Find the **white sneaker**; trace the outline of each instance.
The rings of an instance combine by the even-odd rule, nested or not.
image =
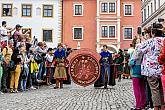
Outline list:
[[[36,90],[36,88],[32,86],[29,88],[32,90]]]
[[[0,94],[3,95],[4,93],[0,91]]]

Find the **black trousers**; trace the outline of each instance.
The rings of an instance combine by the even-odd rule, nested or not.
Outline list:
[[[6,90],[10,84],[10,79],[9,76],[10,78],[9,74],[10,76],[10,71],[8,70],[8,66],[7,68],[4,64],[3,67],[3,73],[1,83],[1,87],[2,91]]]

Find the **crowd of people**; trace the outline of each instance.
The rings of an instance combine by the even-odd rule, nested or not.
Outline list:
[[[153,108],[155,109],[153,110],[164,110],[164,97],[163,89],[162,84],[164,85],[162,78],[163,78],[164,72],[164,63],[165,53],[164,55],[165,42],[163,45],[164,40],[164,36],[165,28],[164,24],[161,25],[164,27],[158,28],[154,28],[151,26],[147,28],[144,29],[144,34],[143,36],[139,36],[134,39],[132,45],[133,43],[134,49],[133,48],[131,53],[130,51],[130,55],[129,66],[130,64],[132,70],[131,72],[132,74],[133,88],[136,101],[136,106],[135,110],[139,110],[143,109],[147,106]]]
[[[68,84],[72,83],[71,82],[69,76],[67,72],[66,58],[72,50],[61,44],[58,44],[57,48],[48,48],[48,47],[45,42],[38,42],[36,38],[31,39],[28,35],[28,30],[25,34],[21,34],[20,30],[21,30],[22,26],[18,24],[13,29],[9,28],[7,28],[7,24],[4,20],[0,29],[0,34],[1,40],[0,38],[1,45],[0,50],[1,48],[0,55],[0,94],[8,93],[9,92],[14,93],[26,91],[30,89],[35,90],[38,85],[41,84],[45,84],[50,85],[54,83],[56,83],[55,89],[63,87],[63,83]],[[65,80],[65,82],[62,81]]]
[[[136,100],[136,107],[131,109],[134,110],[144,110],[150,108],[154,108],[154,110],[165,110],[164,102],[165,84],[165,42],[164,38],[165,28],[165,24],[164,22],[160,24],[153,24],[155,25],[144,29],[144,32],[133,39],[132,44],[130,44],[130,48],[128,50],[126,49],[123,50],[119,49],[118,53],[113,54],[108,51],[108,48],[105,44],[103,47],[103,51],[100,53],[101,57],[100,61],[101,69],[101,76],[95,84],[94,87],[99,87],[104,86],[104,88],[107,88],[107,84],[111,85],[111,86],[115,85],[114,77],[116,77],[120,79],[117,81],[121,81],[122,76],[127,78],[129,77],[132,79],[134,95]],[[107,78],[107,80],[105,76],[109,77]]]

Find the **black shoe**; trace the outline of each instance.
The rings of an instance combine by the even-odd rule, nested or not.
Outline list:
[[[5,89],[1,91],[4,93],[8,93],[9,92],[8,89]]]
[[[59,87],[55,86],[54,89],[59,89]]]

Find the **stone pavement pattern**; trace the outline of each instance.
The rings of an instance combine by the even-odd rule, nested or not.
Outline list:
[[[96,89],[92,86],[94,85],[85,88],[83,87],[78,86],[74,84],[70,85],[66,85],[65,84],[64,89],[56,89],[58,90],[53,89],[53,86],[48,87],[46,86],[40,87],[40,89],[26,92],[22,93],[12,94],[8,94],[0,95],[0,110],[130,110],[131,106],[132,108],[134,104],[134,99],[131,80],[122,80],[122,82],[117,83],[116,87],[111,87],[110,86],[108,90],[100,89]]]

